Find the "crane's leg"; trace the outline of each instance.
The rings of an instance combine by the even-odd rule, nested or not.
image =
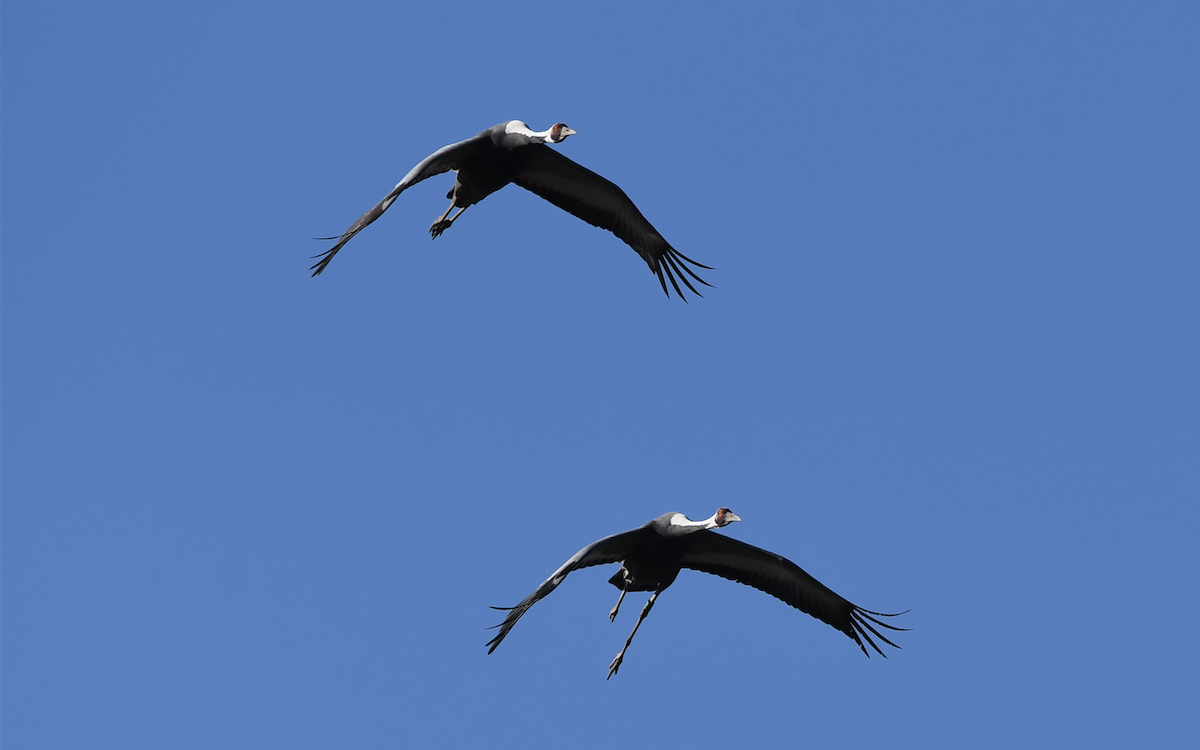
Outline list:
[[[624,597],[627,592],[622,588],[618,601],[614,607],[610,612],[610,622],[614,621]]]
[[[618,670],[623,660],[625,653],[638,629],[641,623],[649,613],[661,589],[655,591],[643,608],[636,623],[623,648],[610,665],[610,668],[607,679],[611,678]]]
[[[436,238],[443,232],[466,210],[466,206],[462,207],[456,215],[448,220],[446,218],[455,207],[453,201],[451,205],[441,217],[431,225],[430,230],[431,238]]]

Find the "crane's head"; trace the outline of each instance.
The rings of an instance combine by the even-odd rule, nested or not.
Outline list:
[[[569,136],[577,133],[563,123],[558,123],[552,126],[548,140],[551,143],[560,143]]]
[[[727,508],[719,508],[714,517],[714,520],[716,527],[723,527],[733,522],[743,520]]]

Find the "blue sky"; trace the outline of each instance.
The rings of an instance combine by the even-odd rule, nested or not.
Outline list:
[[[1197,538],[1200,522],[1200,10],[1193,3],[610,3],[596,6],[371,3],[7,3],[3,23],[3,745],[14,748],[614,747],[832,747],[1188,746],[1197,734]],[[660,598],[613,681],[603,679],[641,603],[609,624],[611,568],[581,571],[532,609],[494,655],[484,654],[498,605],[513,605],[581,546],[674,509],[702,519],[725,505],[745,519],[722,532],[787,556],[851,601],[878,612],[911,609],[890,659],[866,659],[845,636],[755,590],[686,571]],[[629,247],[516,187],[491,196],[435,242],[427,236],[452,177],[413,187],[313,280],[309,259],[431,151],[510,118],[577,129],[561,152],[621,185],[675,248],[714,269],[705,299],[671,300]]]

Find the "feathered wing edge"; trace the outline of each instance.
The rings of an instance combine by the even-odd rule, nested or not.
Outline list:
[[[513,182],[588,223],[611,232],[635,250],[658,277],[664,292],[669,298],[668,281],[682,300],[687,301],[676,278],[696,295],[703,296],[690,281],[688,277],[702,285],[709,286],[688,264],[704,270],[714,270],[676,251],[655,229],[619,186],[546,146],[530,146],[520,149],[519,157],[524,160],[523,168]]]
[[[631,543],[645,530],[640,528],[606,537],[582,549],[562,565],[531,594],[514,607],[493,607],[491,608],[508,612],[503,622],[489,629],[499,629],[499,633],[486,644],[489,654],[494,651],[528,609],[555,589],[571,571],[592,566],[617,562],[621,562],[629,552]]]
[[[679,297],[686,302],[686,298],[682,293],[671,270],[673,270],[688,288],[699,297],[703,297],[688,280],[684,273],[685,272],[702,285],[712,287],[685,264],[689,263],[699,268],[707,270],[714,270],[710,267],[699,263],[680,253],[667,243],[666,249],[661,258],[659,268],[651,267],[652,271],[658,276],[664,292],[669,298],[669,294],[664,279],[664,269],[667,276]]]
[[[322,273],[339,250],[360,231],[380,217],[404,190],[432,176],[456,169],[459,162],[477,152],[489,135],[490,129],[468,139],[443,147],[424,159],[417,165],[375,206],[356,220],[343,234],[333,237],[316,238],[322,240],[338,240],[337,244],[330,249],[313,257],[319,261],[310,267],[313,277]]]
[[[874,629],[870,623],[874,623],[884,628],[899,632],[905,632],[911,629],[893,626],[875,619],[875,617],[894,617],[906,614],[909,610],[897,613],[882,613],[874,612],[852,605],[853,625],[855,629],[870,646],[883,657],[887,659],[887,654],[876,645],[866,631],[869,631],[886,644],[898,649],[902,648]],[[871,656],[859,638],[854,638],[866,656]]]
[[[905,613],[880,613],[863,609],[851,603],[822,584],[794,563],[776,554],[710,531],[699,532],[683,563],[683,567],[708,573],[756,588],[836,628],[854,640],[866,655],[871,657],[863,640],[882,656],[887,656],[873,640],[872,635],[887,645],[900,648],[873,626],[877,626],[894,631],[908,631],[881,621],[877,617],[894,617]]]

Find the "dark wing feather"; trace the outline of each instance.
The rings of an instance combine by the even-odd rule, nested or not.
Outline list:
[[[340,249],[345,244],[360,231],[381,216],[404,190],[430,177],[449,171],[457,169],[460,162],[479,153],[489,139],[490,131],[483,131],[479,135],[441,148],[420,162],[375,206],[356,220],[346,231],[339,236],[319,239],[338,240],[337,244],[329,250],[315,257],[320,260],[310,268],[315,276],[321,273]]]
[[[485,645],[489,646],[488,654],[492,653],[524,613],[538,601],[553,591],[566,577],[572,571],[586,567],[623,561],[634,548],[640,537],[648,533],[645,527],[635,529],[606,537],[583,548],[562,565],[531,594],[513,608],[493,607],[495,609],[507,610],[508,614],[502,623],[494,627],[499,628],[499,633]]]
[[[523,162],[513,182],[590,224],[610,231],[640,254],[659,279],[665,293],[670,294],[665,283],[668,279],[679,296],[686,300],[676,280],[676,276],[694,293],[702,297],[687,277],[709,287],[687,264],[706,269],[711,269],[679,253],[659,234],[622,190],[615,184],[544,145],[530,145],[517,150],[515,155]]]
[[[683,567],[712,574],[759,589],[845,633],[857,643],[866,655],[870,655],[863,643],[863,639],[880,654],[886,656],[871,638],[872,634],[888,645],[899,648],[874,628],[871,623],[895,631],[907,630],[888,625],[871,616],[890,617],[897,615],[879,613],[861,609],[826,587],[794,563],[779,555],[710,531],[702,531],[694,534],[694,541],[683,562]]]

